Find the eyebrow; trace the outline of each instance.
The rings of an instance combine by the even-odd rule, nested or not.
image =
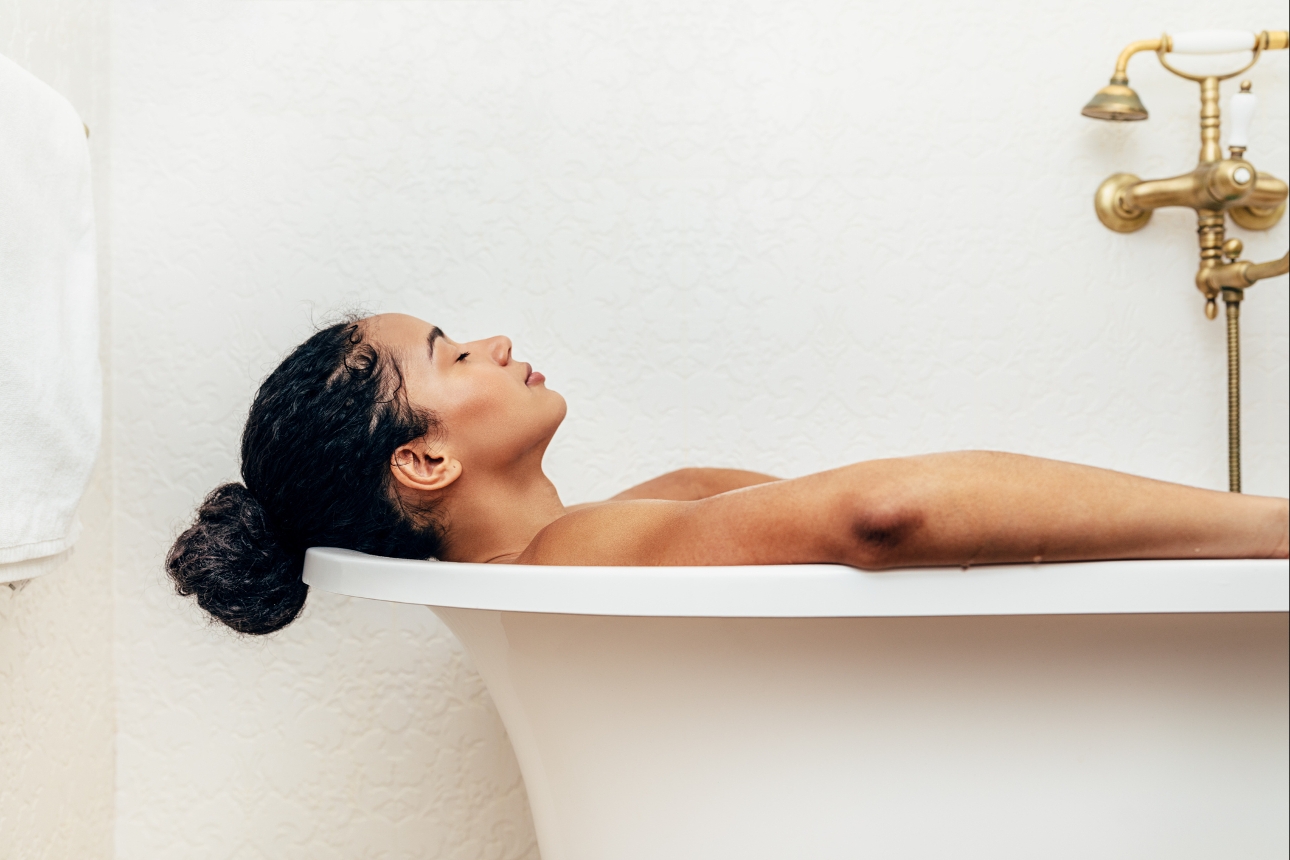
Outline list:
[[[427,341],[428,351],[430,360],[433,362],[435,341],[440,338],[446,337],[443,331],[437,326],[433,326],[428,334]]]

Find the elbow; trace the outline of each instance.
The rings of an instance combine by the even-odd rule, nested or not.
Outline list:
[[[915,556],[914,544],[925,523],[926,515],[922,507],[911,500],[892,499],[881,502],[864,504],[852,516],[849,535],[849,557],[847,563],[862,569],[881,570],[908,565]]]

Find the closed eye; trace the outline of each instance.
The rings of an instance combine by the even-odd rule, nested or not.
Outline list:
[[[462,352],[456,360],[456,362],[461,362],[465,360],[470,354],[469,352]]]

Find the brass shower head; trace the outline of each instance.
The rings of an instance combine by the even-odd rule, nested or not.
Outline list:
[[[1083,109],[1082,114],[1092,118],[1115,121],[1127,121],[1144,120],[1148,118],[1148,112],[1135,91],[1129,87],[1127,78],[1117,74],[1111,78],[1111,82],[1096,93]]]

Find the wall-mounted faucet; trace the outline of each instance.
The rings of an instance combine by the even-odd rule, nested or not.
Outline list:
[[[1221,296],[1226,306],[1228,349],[1229,489],[1240,493],[1240,414],[1239,313],[1245,290],[1259,280],[1290,272],[1290,251],[1279,259],[1259,264],[1240,259],[1244,244],[1238,239],[1225,240],[1225,212],[1241,227],[1256,230],[1272,228],[1285,213],[1288,187],[1284,181],[1258,171],[1244,158],[1256,100],[1248,80],[1231,99],[1232,126],[1228,157],[1224,158],[1219,141],[1220,124],[1219,83],[1251,68],[1265,51],[1286,49],[1290,40],[1286,31],[1213,30],[1184,33],[1131,43],[1120,53],[1111,82],[1094,96],[1081,112],[1088,117],[1116,121],[1146,120],[1148,113],[1137,93],[1128,86],[1127,64],[1137,52],[1154,51],[1165,68],[1179,76],[1201,84],[1201,147],[1198,165],[1188,173],[1166,179],[1144,181],[1131,173],[1116,173],[1101,184],[1094,197],[1096,214],[1106,227],[1126,234],[1144,228],[1156,208],[1184,205],[1197,211],[1200,261],[1195,283],[1205,299],[1205,314],[1211,320],[1217,316],[1216,300]],[[1222,54],[1251,52],[1249,62],[1234,71],[1220,75],[1193,75],[1172,66],[1166,57],[1170,54]]]

